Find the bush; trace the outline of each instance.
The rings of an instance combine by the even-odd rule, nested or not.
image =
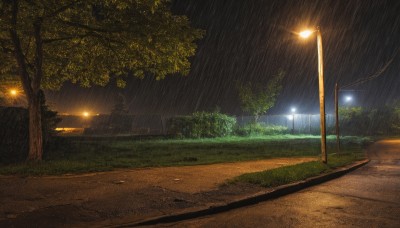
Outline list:
[[[27,156],[28,152],[28,139],[29,135],[28,130],[28,114],[27,110],[23,108],[13,107],[0,107],[0,164],[5,163],[10,163],[24,160]]]
[[[275,125],[267,125],[263,123],[250,123],[236,129],[235,133],[240,136],[247,136],[268,135],[277,135],[289,133],[287,127],[283,126]]]
[[[27,158],[29,146],[29,117],[27,109],[19,107],[0,107],[0,164],[13,163],[23,161]],[[51,142],[52,138],[56,133],[55,128],[57,124],[62,120],[57,117],[57,112],[51,111],[45,103],[44,95],[41,93],[42,124],[44,156],[49,152],[48,148]]]
[[[167,125],[168,133],[177,136],[193,138],[207,138],[222,137],[230,135],[233,131],[236,124],[236,118],[217,112],[207,113],[209,112],[197,112],[189,116],[174,117],[168,120]]]
[[[342,134],[349,135],[396,135],[400,134],[400,128],[399,124],[400,120],[400,112],[398,107],[385,106],[377,109],[363,109],[360,107],[353,107],[343,108],[339,110],[340,120],[340,129]]]

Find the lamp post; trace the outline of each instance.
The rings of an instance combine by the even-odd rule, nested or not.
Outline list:
[[[337,153],[340,153],[340,136],[339,119],[339,105],[338,107],[339,86],[337,82],[335,84],[335,91],[334,95],[335,103],[335,127],[337,147]]]
[[[321,138],[321,149],[322,161],[323,163],[327,163],[326,143],[326,128],[325,105],[325,100],[324,85],[323,62],[323,53],[322,38],[321,34],[320,29],[318,26],[315,30],[306,30],[299,33],[300,37],[304,38],[308,38],[309,37],[314,33],[316,33],[317,38],[318,60],[318,66],[319,92],[320,114],[320,118]]]
[[[292,134],[294,134],[294,126],[295,116],[296,108],[291,108],[292,116]]]

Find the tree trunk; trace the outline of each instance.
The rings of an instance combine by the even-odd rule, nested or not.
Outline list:
[[[30,97],[29,98],[29,105],[28,109],[29,113],[29,151],[27,160],[30,161],[38,161],[42,160],[43,146],[42,126],[41,121],[41,115],[40,98],[38,92]]]
[[[259,115],[257,114],[255,115],[254,116],[254,124],[257,124],[258,123]]]
[[[41,28],[42,18],[38,18],[34,22],[34,35],[36,48],[35,53],[35,60],[34,62],[35,70],[31,78],[28,69],[28,65],[26,61],[26,57],[23,50],[17,30],[17,22],[19,7],[19,1],[13,0],[11,7],[11,20],[10,35],[14,48],[15,57],[18,67],[19,74],[24,91],[28,100],[29,124],[29,151],[27,159],[29,161],[37,161],[42,159],[43,147],[42,125],[41,120],[41,106],[39,93],[40,89],[40,85],[43,73],[42,71],[43,51],[41,33]]]
[[[40,87],[41,79],[43,75],[42,67],[43,57],[43,52],[41,32],[41,27],[42,19],[38,18],[34,22],[34,35],[36,47],[35,54],[35,62],[34,60],[35,69],[34,76],[31,82],[32,90],[32,94],[28,97],[29,101],[29,148],[28,161],[38,161],[42,160],[43,148],[43,137],[41,116]]]

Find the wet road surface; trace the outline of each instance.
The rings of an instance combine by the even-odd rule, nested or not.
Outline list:
[[[215,215],[176,223],[159,225],[163,227],[396,227],[400,227],[400,140],[384,140],[376,143],[368,149],[368,155],[371,160],[367,165],[342,177],[302,191],[273,200]]]

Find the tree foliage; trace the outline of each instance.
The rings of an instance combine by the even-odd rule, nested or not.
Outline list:
[[[112,110],[111,111],[109,122],[109,128],[111,128],[114,132],[115,133],[126,133],[132,130],[132,118],[129,114],[128,110],[126,106],[125,97],[123,94],[118,94],[116,101]]]
[[[124,86],[123,78],[129,73],[137,77],[143,77],[147,71],[158,79],[162,79],[168,74],[180,73],[186,75],[191,67],[188,57],[195,55],[196,46],[194,40],[201,38],[203,31],[191,28],[186,16],[173,15],[168,8],[168,1],[160,0],[54,0],[35,1],[21,0],[19,1],[1,1],[0,6],[0,42],[2,50],[0,54],[0,68],[2,72],[14,75],[18,72],[17,60],[14,55],[16,47],[10,34],[10,30],[14,30],[19,38],[20,47],[23,55],[23,59],[30,77],[34,77],[38,67],[35,63],[38,59],[38,42],[35,38],[35,30],[40,25],[40,32],[43,58],[41,66],[43,73],[42,84],[44,88],[56,89],[60,87],[64,81],[70,80],[83,86],[89,86],[93,84],[103,85],[107,83],[111,77],[116,77],[118,86]],[[13,13],[17,14],[13,22]],[[16,12],[12,9],[15,3]]]
[[[377,108],[367,109],[360,107],[345,107],[339,108],[340,123],[341,133],[349,135],[396,135],[400,134],[400,107],[395,104],[384,106]]]
[[[126,106],[126,100],[124,95],[122,94],[120,92],[116,98],[116,100],[113,109],[111,111],[111,115],[121,115],[128,114],[128,110]]]
[[[257,121],[259,116],[265,114],[269,109],[273,107],[280,92],[282,88],[282,81],[285,74],[284,70],[279,70],[277,74],[272,77],[266,86],[261,86],[263,85],[258,84],[254,86],[253,84],[249,82],[243,85],[241,84],[238,85],[238,93],[241,104],[241,107],[243,111],[248,113],[254,116],[255,123]]]
[[[183,116],[171,118],[168,120],[167,127],[169,134],[176,136],[192,138],[207,138],[224,137],[232,134],[235,126],[236,126],[236,118],[216,111],[214,112],[196,112],[189,116]]]
[[[96,84],[101,85],[108,83],[111,77],[115,78],[118,86],[124,86],[126,76],[131,75],[141,78],[147,74],[151,74],[158,79],[162,79],[168,74],[188,74],[190,67],[189,57],[195,54],[196,45],[194,41],[202,37],[203,31],[191,28],[187,16],[173,15],[169,9],[169,0],[43,0],[39,1],[23,0],[0,0],[0,74],[12,77],[18,76],[28,101],[29,119],[29,160],[41,160],[43,142],[41,132],[40,89],[57,89],[61,87],[62,83],[68,80],[86,87]]]

